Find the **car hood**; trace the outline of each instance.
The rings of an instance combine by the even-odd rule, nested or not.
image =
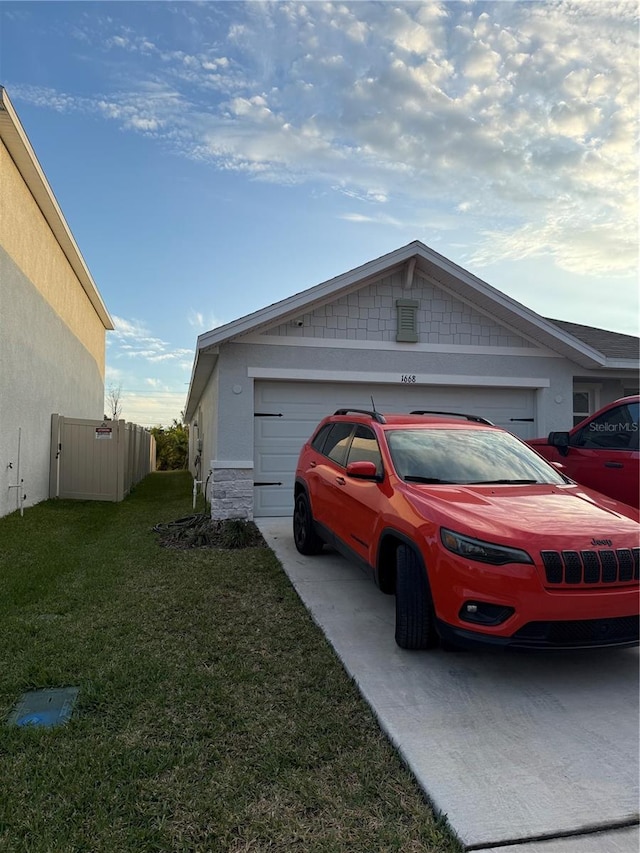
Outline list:
[[[593,540],[611,540],[611,547],[636,547],[639,537],[638,512],[632,508],[574,484],[560,486],[539,484],[522,486],[411,486],[407,491],[407,498],[418,512],[428,521],[480,539],[512,545],[516,547],[560,547],[581,549],[595,546]]]

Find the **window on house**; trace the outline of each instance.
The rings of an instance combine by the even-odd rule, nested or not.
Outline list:
[[[599,386],[591,385],[585,385],[575,384],[573,392],[573,427],[578,424],[599,408]]]

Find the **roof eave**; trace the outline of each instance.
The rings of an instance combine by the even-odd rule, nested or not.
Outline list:
[[[603,354],[581,341],[453,262],[418,241],[413,242],[343,274],[201,335],[197,345],[199,349],[221,344],[233,339],[276,323],[283,323],[291,319],[340,293],[348,292],[350,287],[357,289],[386,275],[390,275],[409,261],[416,260],[419,273],[438,283],[454,295],[468,298],[467,287],[474,291],[474,300],[491,315],[531,337],[533,332],[539,342],[586,368],[604,367],[606,359]]]
[[[72,234],[23,127],[4,88],[0,85],[0,137],[42,213],[97,314],[106,330],[114,330],[113,322]]]
[[[604,367],[611,369],[620,369],[633,371],[637,373],[640,368],[640,364],[638,359],[617,358],[610,357],[605,360]]]
[[[203,393],[215,368],[218,358],[218,352],[217,348],[210,348],[207,352],[197,348],[196,351],[184,413],[184,422],[188,424],[192,421]]]
[[[416,253],[416,246],[421,244],[415,242],[308,289],[222,326],[216,328],[199,336],[197,345],[200,349],[219,344],[277,322],[284,322],[296,316],[302,311],[308,311],[311,306],[330,298],[337,292],[346,290],[351,286],[359,288],[366,285],[367,281],[374,280],[385,274],[389,274],[404,263]]]
[[[450,292],[464,300],[469,300],[463,287],[470,287],[474,293],[474,304],[483,309],[491,316],[551,349],[585,367],[603,367],[607,359],[602,353],[561,329],[535,312],[508,296],[453,262],[424,246],[419,257],[431,265],[427,268],[424,263],[418,267],[423,275],[437,282]]]

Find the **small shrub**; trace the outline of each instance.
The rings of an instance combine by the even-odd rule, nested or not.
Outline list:
[[[218,532],[220,547],[234,549],[252,547],[259,544],[263,544],[261,535],[253,522],[248,521],[241,519],[230,519],[219,523],[219,534]]]

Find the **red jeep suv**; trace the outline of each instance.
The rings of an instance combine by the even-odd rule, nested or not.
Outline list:
[[[539,438],[528,442],[535,450],[551,462],[561,463],[563,472],[579,483],[637,508],[640,502],[640,478],[639,421],[640,396],[629,396],[612,402],[578,424],[569,432],[551,432],[547,439]]]
[[[300,554],[318,554],[326,543],[371,571],[380,590],[396,595],[396,642],[404,649],[426,649],[440,641],[453,646],[481,644],[519,648],[566,648],[638,645],[640,529],[637,510],[574,483],[515,436],[477,416],[421,411],[406,415],[342,409],[323,420],[301,451],[295,476],[294,540]]]

